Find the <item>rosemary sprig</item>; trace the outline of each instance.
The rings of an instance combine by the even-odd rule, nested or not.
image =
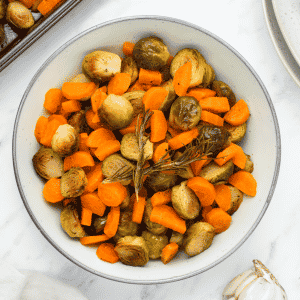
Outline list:
[[[133,177],[134,169],[136,168],[132,168],[128,166],[126,166],[125,165],[121,168],[111,176],[106,178],[102,181],[103,184],[115,182],[125,181],[127,180],[131,180]]]
[[[142,187],[142,180],[144,173],[143,167],[145,163],[146,160],[144,150],[145,145],[149,138],[144,136],[145,130],[145,128],[153,113],[152,111],[147,110],[142,116],[141,125],[139,122],[140,115],[138,115],[136,128],[136,132],[135,132],[138,145],[139,155],[136,167],[133,173],[133,179],[135,190],[136,198],[138,202],[138,194]]]

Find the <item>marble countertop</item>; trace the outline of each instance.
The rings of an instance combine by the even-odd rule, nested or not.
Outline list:
[[[154,299],[200,299],[220,300],[224,287],[234,276],[251,267],[253,259],[259,259],[272,271],[286,291],[289,299],[299,299],[300,283],[300,215],[299,202],[300,194],[299,173],[300,161],[298,147],[300,143],[300,89],[291,78],[278,57],[268,32],[261,1],[253,0],[213,0],[209,1],[197,0],[173,1],[117,0],[104,1],[100,0],[88,0],[81,3],[0,74],[0,164],[1,176],[0,187],[1,191],[0,228],[1,241],[0,258],[19,269],[37,270],[78,288],[90,299]],[[248,240],[233,254],[220,264],[200,275],[174,283],[151,285],[134,285],[115,282],[94,275],[76,266],[62,255],[46,240],[33,223],[26,210],[19,194],[15,180],[12,161],[12,136],[15,117],[22,96],[31,79],[42,64],[51,54],[72,37],[96,24],[116,18],[135,15],[158,15],[174,17],[196,24],[214,33],[232,45],[254,68],[264,83],[275,106],[281,132],[282,146],[282,156],[280,174],[273,198],[262,220]]]

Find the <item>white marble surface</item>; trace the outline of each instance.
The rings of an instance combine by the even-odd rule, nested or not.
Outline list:
[[[154,0],[150,1],[130,0],[125,1],[117,0],[104,1],[98,0],[85,0],[79,5],[12,64],[0,73],[0,165],[1,175],[0,188],[1,192],[0,227],[0,259],[10,263],[18,269],[36,270],[79,288],[90,299],[202,299],[219,300],[226,284],[236,275],[252,266],[252,259],[259,259],[268,266],[285,289],[290,300],[300,299],[300,221],[299,199],[300,195],[299,173],[300,161],[299,153],[300,139],[300,89],[291,78],[283,66],[275,50],[266,27],[261,1],[255,0],[187,0],[183,1],[171,0]],[[282,160],[280,174],[275,192],[267,212],[250,238],[233,254],[219,265],[200,275],[174,283],[147,286],[126,284],[110,281],[96,276],[78,267],[68,260],[49,244],[36,227],[30,218],[19,195],[14,176],[12,161],[12,137],[14,121],[19,103],[28,84],[42,63],[57,49],[72,37],[96,24],[116,18],[135,15],[158,15],[175,17],[198,25],[212,32],[228,42],[251,64],[263,81],[274,103],[281,131],[282,145]]]

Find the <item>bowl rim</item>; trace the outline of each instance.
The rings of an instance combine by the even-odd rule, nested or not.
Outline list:
[[[40,67],[30,82],[21,100],[16,116],[13,130],[12,145],[12,154],[14,173],[19,192],[26,209],[35,225],[49,243],[65,257],[78,266],[91,273],[107,279],[123,283],[132,284],[141,284],[145,285],[152,284],[160,284],[173,282],[189,278],[204,272],[212,268],[220,263],[235,252],[250,236],[260,222],[268,207],[274,193],[279,174],[281,159],[281,142],[279,126],[274,106],[267,90],[262,81],[256,72],[246,59],[235,49],[221,38],[207,30],[195,24],[179,19],[167,16],[153,15],[137,15],[132,16],[117,18],[98,24],[76,35],[57,49]],[[21,112],[27,96],[35,82],[40,75],[55,57],[71,44],[86,34],[103,27],[116,23],[133,20],[146,19],[171,22],[189,27],[199,31],[213,38],[226,47],[238,57],[245,65],[255,78],[263,91],[268,103],[272,116],[275,128],[276,140],[276,162],[271,187],[264,205],[257,219],[245,236],[240,240],[238,244],[216,261],[206,267],[185,275],[175,276],[165,279],[147,281],[126,279],[120,277],[107,275],[103,273],[94,270],[84,265],[72,257],[55,243],[36,219],[30,208],[21,184],[18,169],[16,154],[16,139]]]

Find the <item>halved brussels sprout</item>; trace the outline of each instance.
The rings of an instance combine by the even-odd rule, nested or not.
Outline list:
[[[32,158],[34,168],[39,175],[44,178],[48,180],[52,178],[57,178],[61,177],[64,173],[64,164],[62,158],[50,148],[41,147],[38,151],[33,157],[33,160]]]
[[[226,212],[231,215],[235,212],[236,212],[239,207],[243,201],[243,193],[237,189],[237,188],[230,185],[229,186],[231,194],[231,201],[229,210]]]
[[[124,264],[134,266],[142,266],[146,265],[149,260],[149,251],[145,241],[142,237],[136,236],[125,236],[127,237],[120,238],[117,243],[115,250],[117,253],[121,262]]]
[[[212,162],[207,165],[203,167],[199,174],[200,177],[202,177],[207,180],[211,183],[214,184],[220,181],[222,181],[227,182],[228,178],[233,174],[234,166],[233,162],[230,160],[222,166],[217,165],[215,162]]]
[[[123,128],[127,126],[132,122],[133,118],[133,114],[134,112],[133,107],[130,102],[125,97],[113,94],[109,94],[105,99],[100,107],[98,112],[101,118],[102,118],[114,129],[119,129]]]
[[[107,215],[105,216],[101,216],[103,217],[98,216],[94,221],[93,225],[95,229],[96,234],[97,233],[101,232],[104,228],[107,220]]]
[[[216,91],[216,96],[221,97],[227,97],[231,108],[236,102],[236,97],[229,85],[221,81],[213,81],[212,84],[212,90]]]
[[[192,256],[198,255],[199,254],[209,248],[212,242],[215,235],[215,228],[211,225],[209,223],[203,222],[197,222],[190,226],[186,232],[186,235],[183,242],[184,251],[187,255]]]
[[[227,123],[224,123],[224,127],[230,134],[230,138],[229,138],[232,143],[239,143],[244,137],[246,133],[247,129],[247,124],[246,122],[238,126],[233,126]]]
[[[128,100],[129,100],[133,108],[133,119],[139,115],[139,114],[143,114],[144,110],[145,110],[143,101],[143,97],[145,93],[145,91],[131,91],[133,92],[128,92],[122,95]]]
[[[183,244],[184,235],[178,232],[174,231],[172,231],[172,234],[170,239],[170,243],[173,242],[177,244],[179,245],[177,246],[181,247]]]
[[[90,130],[88,125],[87,124],[84,110],[79,110],[81,111],[76,112],[72,115],[68,121],[68,124],[75,128],[75,131],[79,134],[84,132],[89,133]]]
[[[174,80],[170,79],[161,84],[161,87],[165,88],[168,92],[167,96],[166,97],[160,107],[159,110],[166,111],[169,109],[176,97],[175,88],[174,90],[173,81]]]
[[[121,66],[121,71],[122,73],[126,73],[130,75],[131,77],[131,84],[136,81],[138,77],[138,73],[139,73],[137,65],[134,59],[130,56],[126,56],[122,61]]]
[[[168,239],[166,235],[156,235],[148,231],[143,231],[142,233],[142,237],[143,237],[149,250],[149,258],[152,259],[157,259],[161,257],[162,250],[168,243]]]
[[[84,191],[87,184],[88,183],[86,175],[83,169],[79,167],[75,167],[77,168],[72,168],[61,177],[60,184],[61,193],[63,197],[68,198],[77,197],[81,195]]]
[[[71,237],[75,237],[79,238],[85,236],[85,232],[82,226],[81,225],[79,217],[76,208],[71,205],[67,205],[61,212],[60,219],[63,230]]]
[[[59,126],[52,138],[51,145],[52,148],[54,152],[55,152],[61,156],[68,156],[72,154],[78,150],[79,144],[79,134],[74,127],[68,124],[64,124]]]
[[[154,36],[149,36],[151,37],[146,37],[141,39],[137,42],[135,44],[133,51],[133,57],[136,62],[138,67],[151,70],[158,70],[162,68],[162,67],[166,65],[170,55],[166,45],[164,44],[163,40],[158,37]]]
[[[138,228],[138,224],[132,221],[132,211],[122,211],[120,215],[119,225],[118,227],[117,234],[119,237],[132,236],[136,235]]]
[[[176,182],[177,178],[177,175],[175,174],[168,174],[160,172],[161,173],[154,173],[148,176],[145,182],[145,184],[149,186],[151,188],[156,192],[166,190],[174,186]]]
[[[83,72],[87,74],[90,78],[95,79],[101,82],[109,81],[115,74],[120,73],[121,69],[121,58],[117,54],[105,51],[98,50],[86,55],[83,60],[82,66]]]

